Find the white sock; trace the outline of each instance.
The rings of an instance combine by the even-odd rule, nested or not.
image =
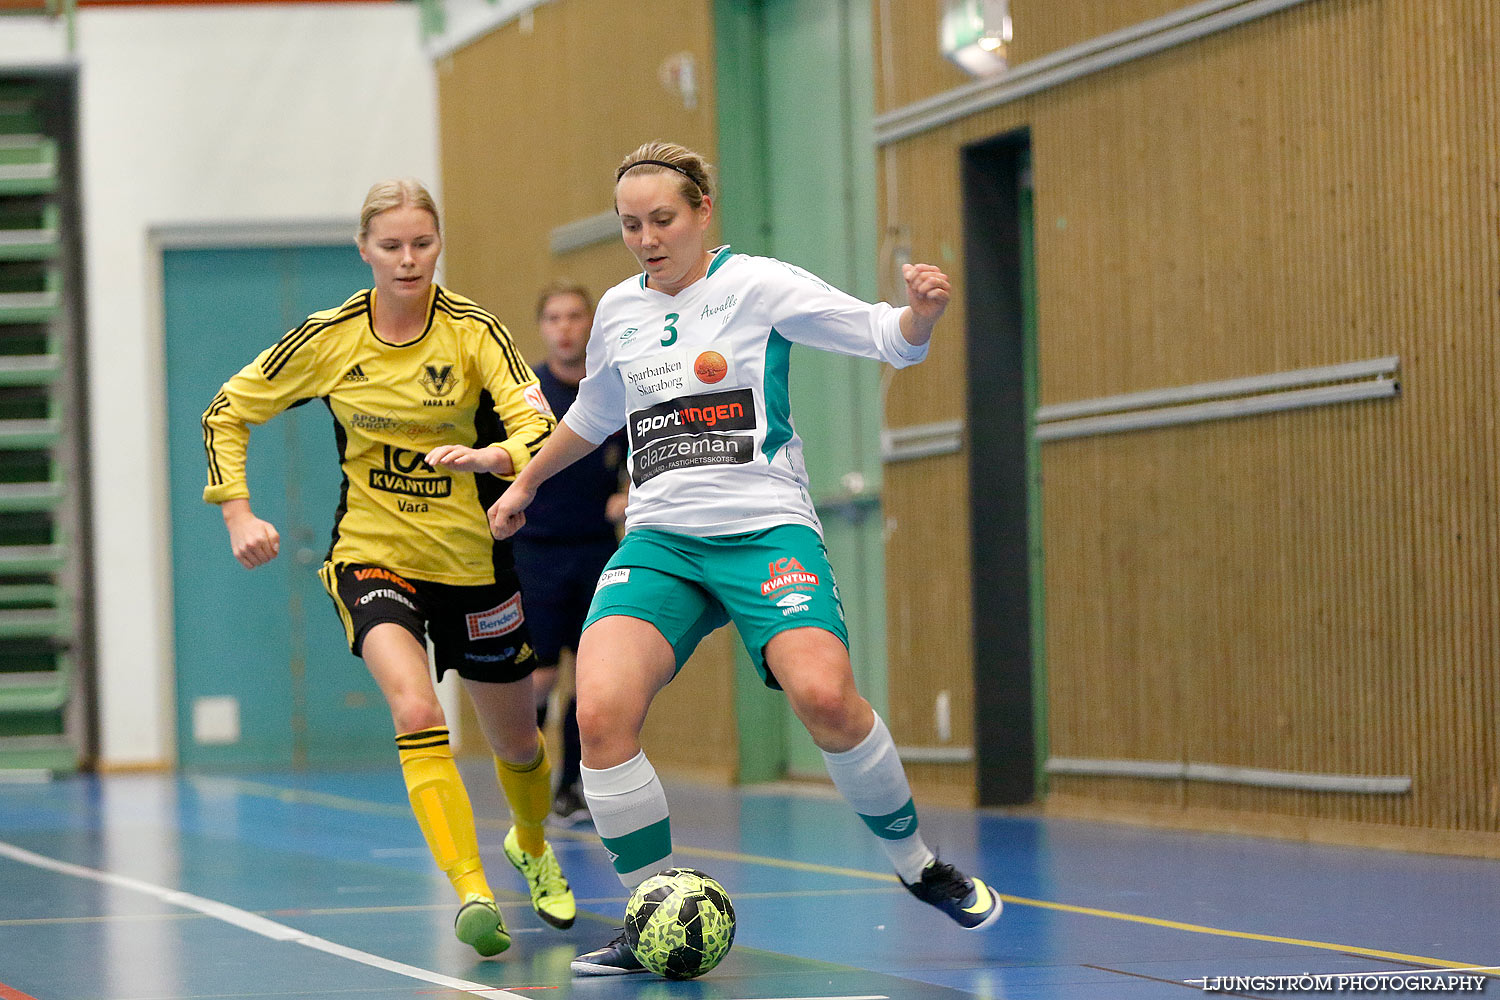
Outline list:
[[[919,881],[922,871],[935,857],[918,833],[918,822],[907,777],[888,728],[877,713],[870,733],[855,748],[839,753],[822,752],[829,773],[837,789],[879,840],[901,878],[908,883]]]
[[[581,783],[595,826],[623,885],[629,891],[656,872],[673,866],[668,804],[663,787],[656,773],[642,751],[629,761],[613,767],[597,770],[581,765]]]

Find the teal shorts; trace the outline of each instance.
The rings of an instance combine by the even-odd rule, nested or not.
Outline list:
[[[584,628],[601,618],[620,614],[652,623],[673,647],[678,671],[705,635],[732,620],[764,684],[776,689],[780,686],[765,665],[763,650],[773,636],[787,629],[812,626],[834,633],[847,648],[848,638],[844,614],[824,543],[816,532],[805,525],[781,525],[754,532],[705,538],[652,529],[638,529],[628,533],[600,577]]]

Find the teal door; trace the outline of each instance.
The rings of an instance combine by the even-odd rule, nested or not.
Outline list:
[[[313,311],[334,306],[368,283],[371,274],[350,246],[165,250],[163,257],[178,756],[183,768],[282,768],[387,761],[393,732],[383,698],[360,661],[349,654],[337,616],[315,574],[329,546],[341,482],[332,417],[319,400],[297,407],[252,430],[247,471],[253,509],[281,533],[280,557],[251,572],[233,560],[219,509],[201,501],[206,475],[200,418],[223,381]]]
[[[720,0],[715,6],[720,103],[720,167],[724,194],[719,206],[725,237],[741,251],[774,256],[809,269],[828,282],[868,301],[878,297],[870,4],[854,0]],[[790,392],[795,423],[803,438],[813,494],[846,612],[855,676],[861,692],[883,713],[886,701],[886,657],[883,518],[881,512],[881,365],[798,347],[791,352]],[[780,699],[761,690],[753,672],[744,664],[737,673],[741,780],[825,776],[823,757]]]

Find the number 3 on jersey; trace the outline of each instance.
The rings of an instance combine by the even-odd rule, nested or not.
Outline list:
[[[664,335],[660,342],[662,346],[670,346],[676,342],[678,334],[675,324],[680,315],[676,313],[668,313],[665,318]]]

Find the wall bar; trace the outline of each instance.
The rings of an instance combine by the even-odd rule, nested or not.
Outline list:
[[[1385,777],[1297,772],[1208,764],[1146,761],[1050,758],[1045,766],[1048,773],[1081,776],[1185,780],[1309,791],[1328,791],[1361,794],[1405,794],[1411,791],[1412,779],[1408,776]]]
[[[1301,369],[1284,372],[1131,393],[1039,407],[1035,417],[1038,424],[1123,411],[1179,405],[1207,400],[1283,391],[1328,383],[1347,382],[1362,379],[1392,377],[1399,373],[1399,356],[1387,357]]]
[[[561,225],[551,230],[549,242],[552,254],[558,255],[601,243],[619,239],[621,234],[619,216],[611,210]]]
[[[1360,400],[1395,397],[1399,392],[1399,383],[1392,379],[1381,379],[1217,401],[1037,424],[1034,432],[1036,440],[1043,442],[1233,418]]]
[[[903,762],[926,763],[966,763],[975,760],[974,747],[935,747],[897,746],[897,753]]]
[[[957,420],[891,429],[882,429],[881,436],[883,462],[894,462],[954,453],[961,450],[963,442],[963,422]]]
[[[875,117],[874,138],[877,146],[893,143],[1011,101],[1258,19],[1309,1],[1305,0],[1207,0],[1020,64],[994,79],[976,81]]]
[[[325,245],[354,244],[360,227],[357,217],[316,220],[271,220],[249,223],[193,223],[150,227],[148,241],[157,256],[163,250],[248,247],[298,247],[310,244]]]

